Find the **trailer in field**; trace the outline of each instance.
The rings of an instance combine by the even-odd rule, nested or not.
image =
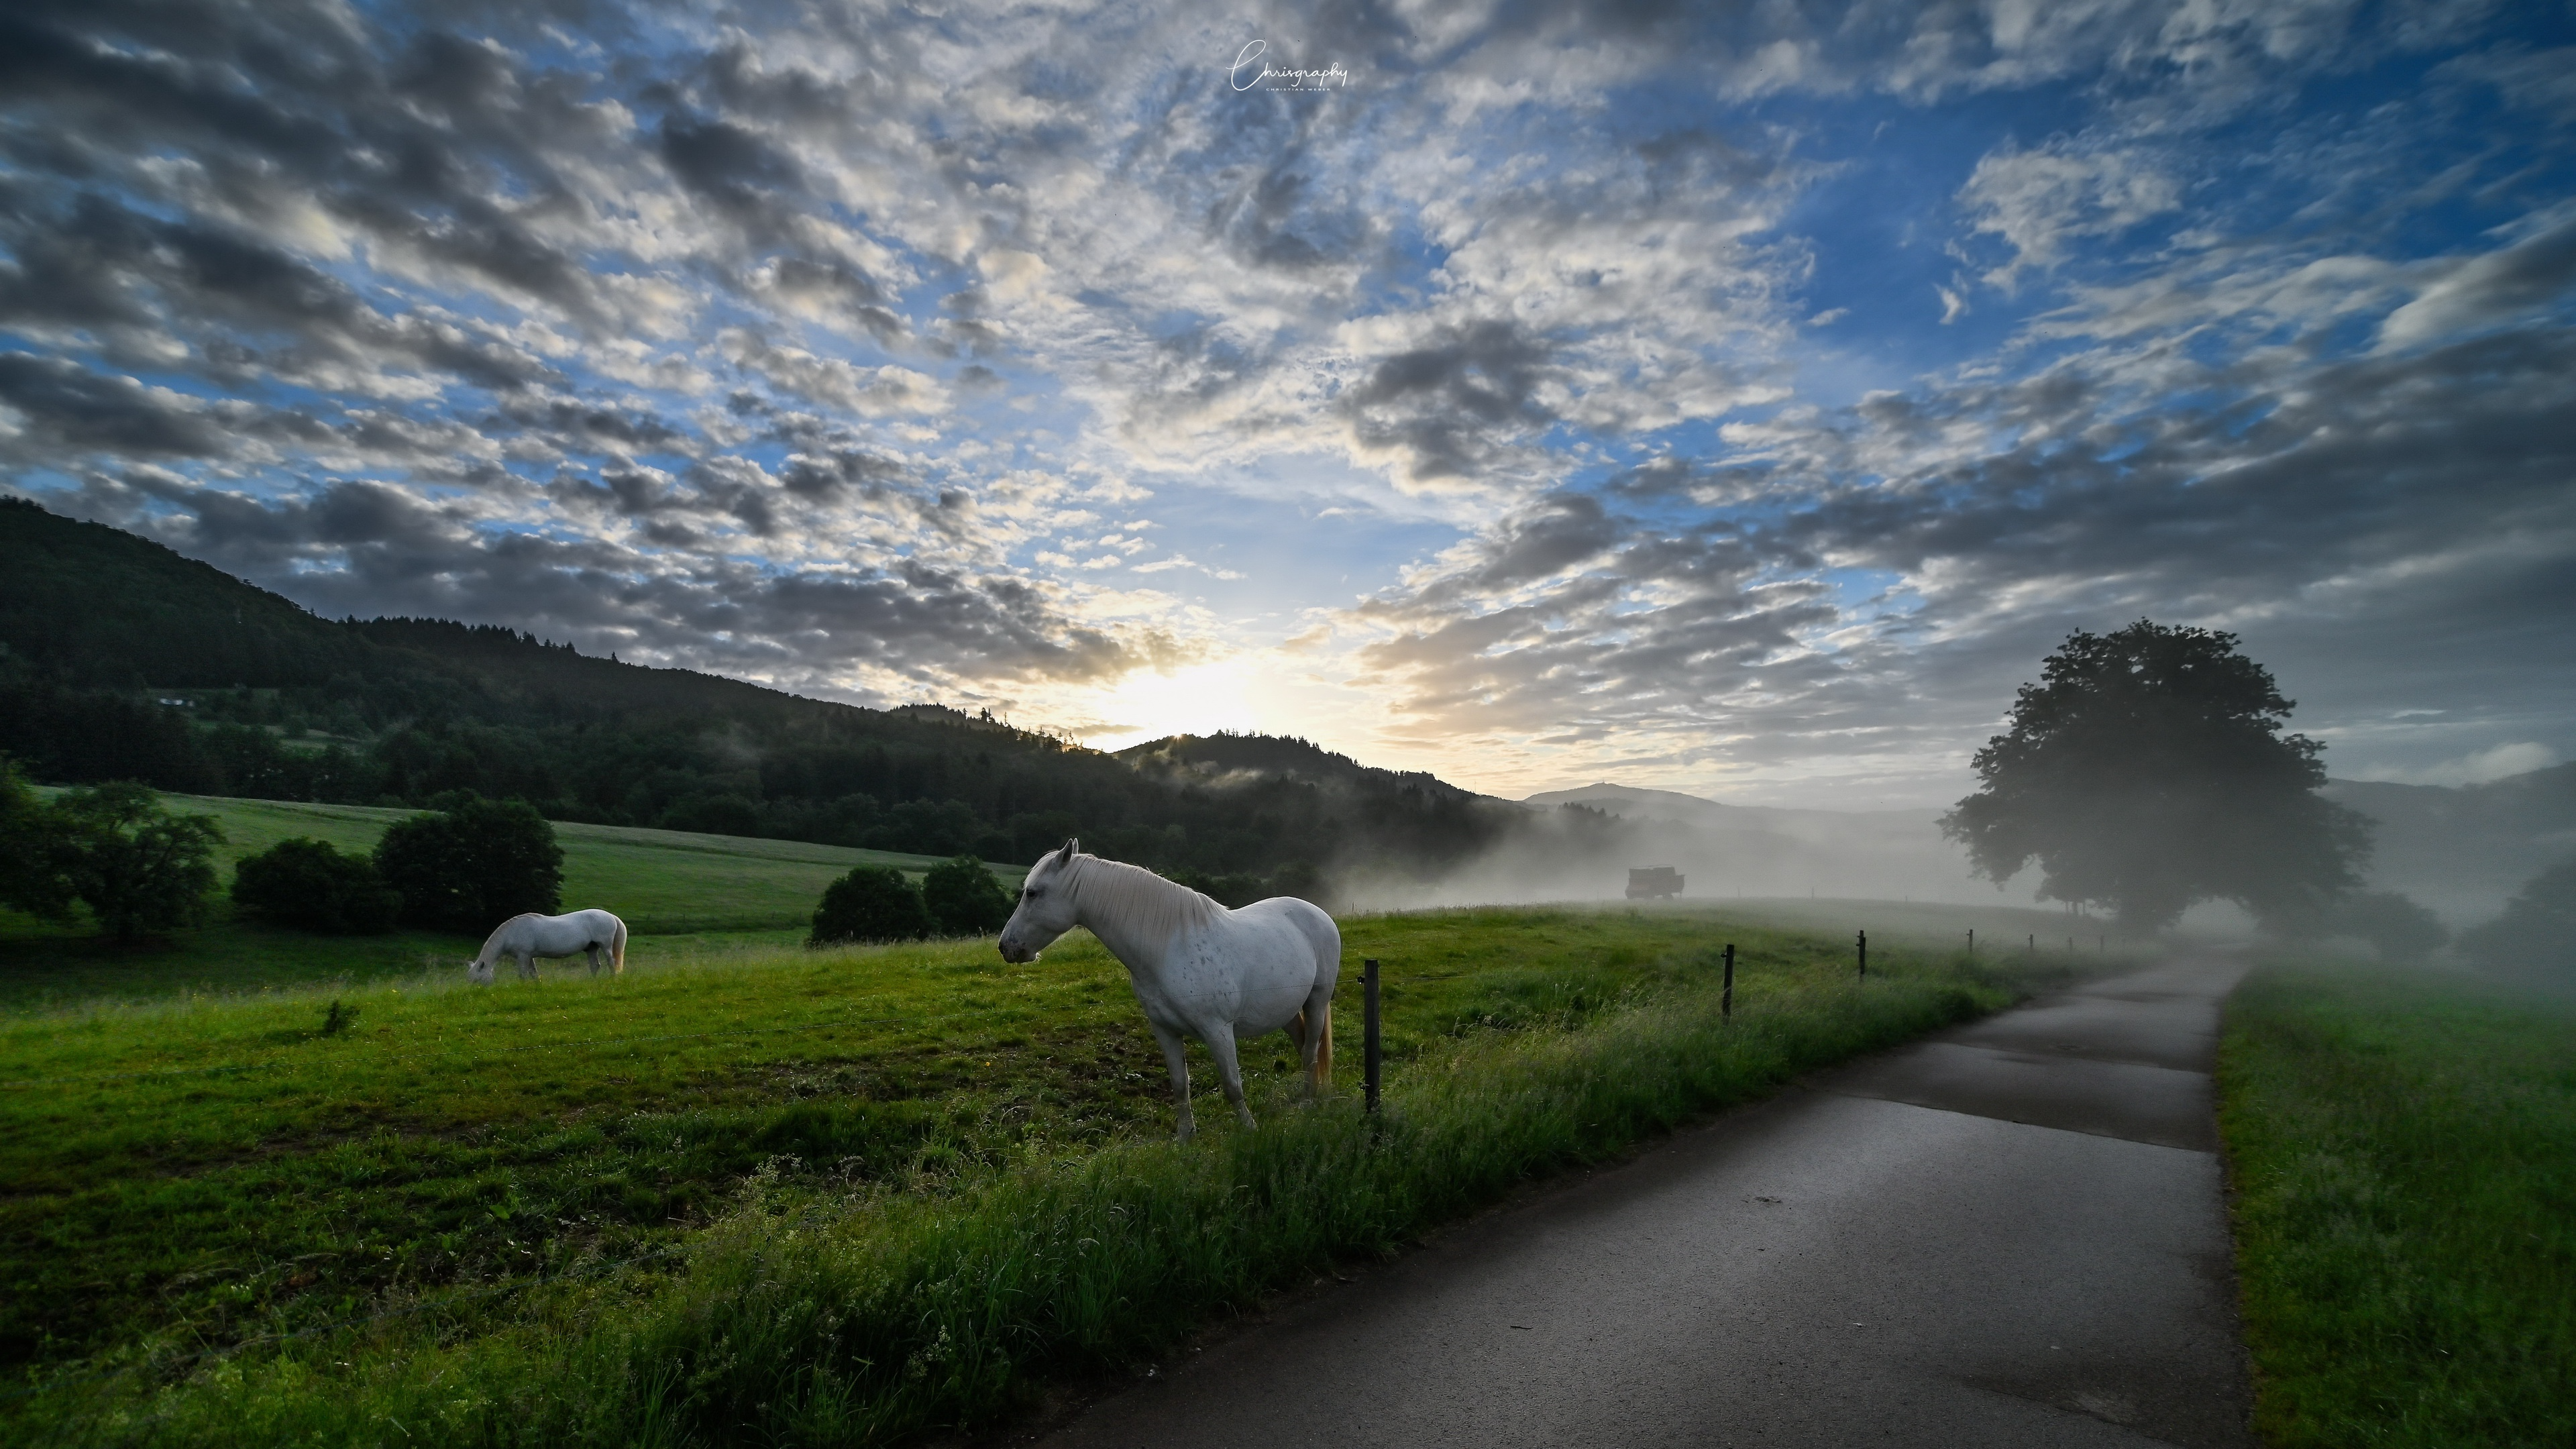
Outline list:
[[[1647,868],[1631,868],[1625,897],[1632,900],[1679,897],[1683,889],[1685,880],[1671,866],[1660,866]]]

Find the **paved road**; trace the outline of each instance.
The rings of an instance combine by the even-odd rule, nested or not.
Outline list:
[[[1520,1209],[1490,1216],[1355,1284],[1296,1302],[1149,1383],[1096,1404],[1045,1441],[1055,1446],[1259,1446],[2033,1446],[2250,1445],[2210,1091],[2218,1006],[2242,967],[2201,958],[2095,984],[1833,1072]]]

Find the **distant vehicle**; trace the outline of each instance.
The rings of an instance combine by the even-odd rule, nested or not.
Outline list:
[[[1625,896],[1630,900],[1679,897],[1684,887],[1684,879],[1671,866],[1645,868],[1631,868]]]

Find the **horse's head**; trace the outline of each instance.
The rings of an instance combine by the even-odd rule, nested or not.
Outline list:
[[[999,951],[1006,961],[1015,963],[1034,961],[1042,950],[1075,925],[1075,910],[1070,887],[1070,868],[1078,852],[1078,841],[1069,838],[1059,850],[1043,855],[1026,876],[1016,908],[999,935]]]
[[[469,981],[475,984],[493,984],[496,962],[478,960],[469,961],[466,968]]]

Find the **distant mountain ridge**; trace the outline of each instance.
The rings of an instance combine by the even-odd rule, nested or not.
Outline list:
[[[1942,813],[1937,810],[1843,811],[1806,808],[1733,805],[1682,793],[1602,782],[1579,788],[1532,794],[1523,803],[1534,806],[1553,806],[1571,803],[1616,809],[1633,817],[1681,820],[1729,828],[1772,829],[1799,824],[1877,820],[1888,822],[1930,820]]]
[[[1163,740],[1114,756],[935,704],[873,710],[682,669],[652,668],[587,655],[510,629],[429,619],[330,620],[161,545],[110,527],[61,517],[27,500],[0,498],[0,750],[57,784],[125,777],[192,794],[414,806],[454,790],[527,799],[555,818],[1023,861],[1075,834],[1100,852],[1158,867],[1307,878],[1336,865],[1401,875],[1441,871],[1526,827],[1524,813],[1429,777],[1371,769],[1298,740],[1227,736]]]
[[[2373,882],[2399,889],[2459,924],[2493,915],[2506,896],[2545,867],[2576,853],[2576,763],[2568,763],[2487,783],[2448,787],[2332,779],[2320,793],[2375,820]]]

